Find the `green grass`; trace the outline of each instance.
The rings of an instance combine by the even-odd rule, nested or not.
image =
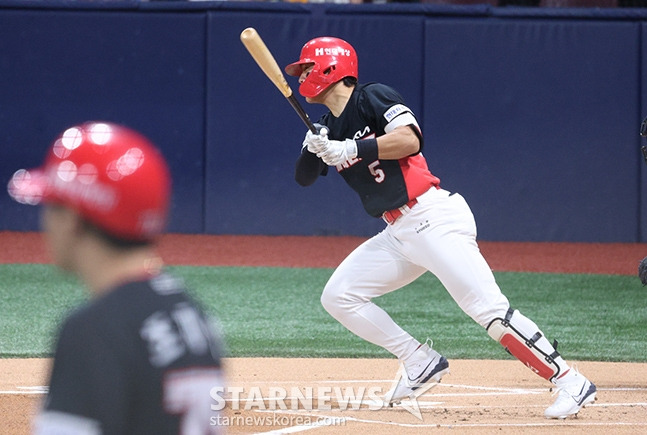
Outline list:
[[[1,264],[0,269],[0,357],[13,356],[48,356],[53,347],[54,334],[62,316],[82,301],[85,295],[80,286],[72,279],[57,271],[53,266],[43,265],[23,265]]]
[[[218,317],[227,342],[229,356],[282,357],[390,357],[387,352],[358,338],[340,325],[325,312],[319,301],[321,290],[333,270],[242,267],[176,267],[169,268],[185,279],[193,294],[207,310]],[[647,294],[636,277],[624,276],[500,272],[494,275],[513,306],[535,321],[551,340],[558,339],[560,352],[568,360],[625,361],[647,362],[647,346],[643,338],[647,325]],[[57,325],[66,313],[86,298],[79,283],[48,265],[0,265],[0,357],[50,356]],[[421,341],[428,337],[433,339],[438,350],[451,359],[508,359],[512,358],[456,305],[434,276],[426,274],[411,285],[376,300],[405,329]]]

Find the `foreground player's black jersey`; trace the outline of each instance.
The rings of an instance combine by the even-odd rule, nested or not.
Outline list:
[[[40,420],[42,427],[62,425],[76,433],[131,434],[178,434],[182,424],[193,423],[202,427],[205,434],[214,429],[209,427],[210,389],[223,384],[220,373],[221,344],[220,339],[207,317],[186,294],[181,281],[166,273],[152,278],[124,284],[76,311],[65,320],[60,331],[51,378],[50,388]],[[61,423],[62,417],[67,417],[67,423]],[[99,430],[95,433],[87,427]],[[191,415],[184,413],[190,409]]]

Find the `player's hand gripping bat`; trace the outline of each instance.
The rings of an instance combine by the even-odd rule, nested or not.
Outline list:
[[[261,69],[271,81],[287,99],[302,120],[313,133],[317,134],[317,130],[300,104],[294,95],[282,72],[273,56],[255,29],[250,27],[241,32],[240,39]]]

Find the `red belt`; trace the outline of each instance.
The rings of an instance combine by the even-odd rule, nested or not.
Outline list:
[[[418,203],[418,200],[415,198],[408,202],[404,205],[396,209],[391,210],[384,212],[382,216],[383,220],[389,224],[389,225],[393,224],[396,220],[404,214],[408,213],[412,207]]]

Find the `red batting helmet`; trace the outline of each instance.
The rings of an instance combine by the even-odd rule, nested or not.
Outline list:
[[[300,86],[299,93],[305,97],[315,97],[330,86],[348,76],[358,79],[358,62],[355,50],[349,43],[341,39],[333,37],[319,37],[309,41],[302,48],[299,60],[289,65],[285,69],[286,73],[292,76],[300,76],[305,66],[313,64],[313,69]]]
[[[87,220],[108,233],[120,239],[139,241],[150,240],[162,231],[167,219],[171,182],[168,168],[161,154],[144,136],[128,128],[105,122],[89,122],[66,129],[55,141],[48,151],[43,167],[32,170],[18,170],[8,184],[8,192],[17,202],[34,205],[41,202],[61,204],[74,210]]]

